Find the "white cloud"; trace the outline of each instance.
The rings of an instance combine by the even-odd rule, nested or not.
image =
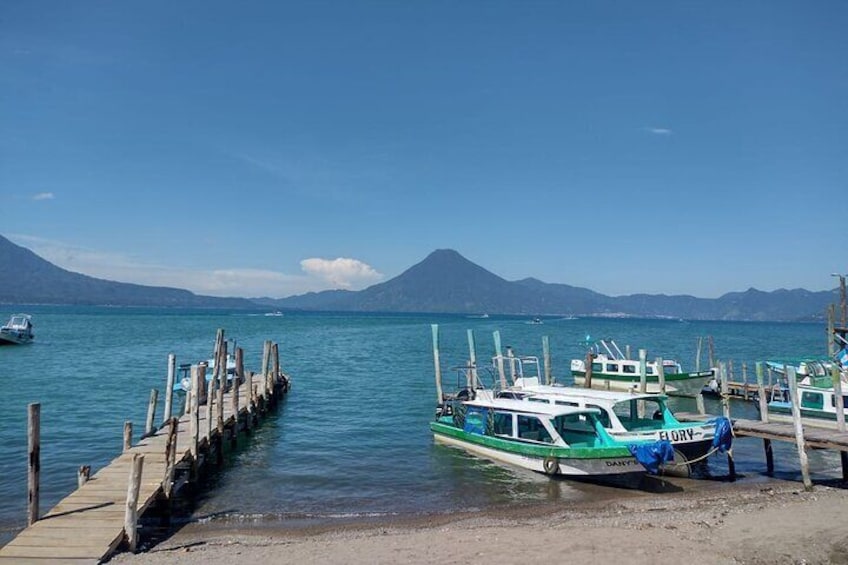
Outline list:
[[[50,192],[41,192],[43,193],[38,193],[33,196],[32,199],[37,201],[44,200],[53,200],[55,197],[54,193]]]
[[[649,132],[656,135],[670,135],[673,133],[671,129],[667,128],[659,127],[648,127],[647,130]]]
[[[355,259],[347,258],[338,258],[330,260],[319,258],[309,258],[301,261],[301,266],[304,272],[328,282],[335,288],[351,289],[355,287],[361,287],[381,279],[383,275],[367,264]]]

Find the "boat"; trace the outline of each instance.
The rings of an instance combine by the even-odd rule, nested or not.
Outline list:
[[[276,311],[272,312],[268,312],[263,315],[266,317],[282,317],[283,315],[284,314],[280,311]]]
[[[541,319],[541,318],[536,317],[526,323],[533,325],[539,325],[543,324],[543,321]]]
[[[673,450],[669,441],[643,441],[621,442],[609,435],[600,421],[601,410],[594,408],[584,408],[493,397],[491,391],[481,390],[470,400],[452,399],[440,404],[436,419],[429,424],[436,442],[461,448],[471,453],[492,460],[552,476],[593,479],[640,477],[647,472],[658,472],[664,463],[673,461]]]
[[[181,376],[174,385],[174,391],[189,392],[191,388],[190,364],[180,366]],[[233,344],[232,349],[227,352],[226,365],[226,378],[228,383],[235,378],[237,366],[234,354],[229,352],[235,350],[235,342],[231,340]],[[215,361],[214,357],[199,363],[205,366],[205,379],[208,384],[211,381],[215,373]]]
[[[589,348],[592,355],[591,374],[591,387],[600,389],[624,391],[638,390],[640,384],[641,361],[627,358],[613,340],[603,339],[596,342]],[[680,363],[672,359],[663,359],[662,368],[667,393],[671,395],[684,396],[697,396],[714,375],[714,371],[684,372]],[[646,377],[646,392],[660,392],[658,367],[656,361],[647,361],[645,369]],[[571,359],[571,372],[576,386],[584,386],[586,381],[586,359]]]
[[[668,405],[668,397],[663,394],[597,390],[559,385],[543,385],[540,381],[539,361],[537,357],[509,355],[503,359],[504,367],[509,366],[513,385],[496,393],[495,397],[584,408],[594,408],[600,411],[600,421],[609,435],[618,441],[669,440],[675,452],[674,463],[666,466],[666,471],[677,475],[690,476],[695,464],[700,462],[716,451],[731,449],[732,435],[729,421],[725,417],[702,422],[679,422]],[[493,360],[493,368],[499,365],[497,355]]]
[[[800,399],[800,413],[803,424],[815,427],[836,429],[837,420],[836,395],[833,387],[825,388],[802,384],[798,384],[798,395]],[[792,403],[790,398],[772,398],[767,404],[769,421],[792,423]],[[843,399],[844,413],[848,422],[848,391],[843,390]],[[759,403],[754,404],[759,411]]]
[[[10,317],[8,322],[0,328],[0,345],[15,345],[26,344],[32,342],[34,338],[33,326],[30,315],[26,314],[15,314]]]

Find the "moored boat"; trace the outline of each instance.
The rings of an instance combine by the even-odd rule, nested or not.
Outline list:
[[[833,388],[826,388],[802,384],[798,384],[798,394],[800,401],[799,407],[802,423],[809,426],[835,429],[837,422],[837,397]],[[791,399],[780,399],[774,399],[767,403],[769,421],[792,423],[792,404]],[[843,406],[848,407],[848,390],[843,390]],[[843,411],[848,422],[848,409],[843,407]]]
[[[600,340],[589,349],[592,354],[591,373],[591,387],[606,390],[631,391],[639,389],[641,376],[641,362],[637,359],[629,359],[620,350],[613,340]],[[671,395],[686,396],[697,396],[714,375],[714,371],[683,372],[680,362],[670,359],[662,359],[662,371],[666,387],[666,392]],[[646,361],[645,368],[646,392],[660,392],[659,371],[656,361]],[[571,364],[571,372],[576,386],[585,386],[587,374],[586,359],[572,359]]]
[[[0,345],[15,345],[26,344],[32,342],[34,338],[33,326],[30,315],[26,314],[15,314],[10,317],[8,322],[0,328]]]
[[[669,441],[644,441],[620,442],[609,436],[599,419],[600,410],[518,400],[493,398],[490,391],[479,391],[474,400],[454,400],[442,405],[436,419],[430,425],[435,441],[465,449],[469,452],[494,460],[549,475],[589,478],[619,477],[644,474],[647,470],[658,471],[662,464],[673,460],[673,450]]]

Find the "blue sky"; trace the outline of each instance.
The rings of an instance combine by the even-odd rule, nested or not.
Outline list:
[[[397,275],[437,248],[450,248],[511,281],[529,276],[615,295],[642,292],[712,297],[747,288],[835,288],[834,272],[847,272],[848,157],[848,5],[844,2],[510,2],[481,0],[410,2],[3,2],[0,19],[0,234],[65,268],[113,280],[187,288],[204,294],[279,297],[328,288],[361,288]]]

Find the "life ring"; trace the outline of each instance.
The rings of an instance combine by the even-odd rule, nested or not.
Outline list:
[[[552,475],[557,474],[559,470],[559,461],[556,457],[550,456],[545,458],[543,462],[543,466],[545,474]]]

